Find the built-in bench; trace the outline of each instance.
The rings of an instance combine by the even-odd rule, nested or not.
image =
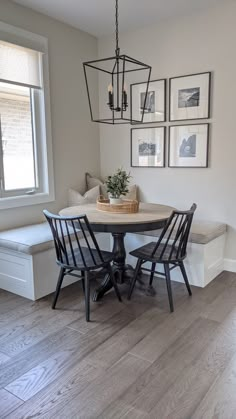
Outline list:
[[[53,292],[56,286],[59,269],[56,264],[54,244],[48,223],[39,223],[41,224],[32,225],[1,232],[0,233],[0,288],[33,300],[36,300]],[[185,263],[190,283],[197,286],[204,287],[224,269],[224,250],[226,229],[226,225],[221,223],[195,222],[192,227],[188,249],[188,255]],[[155,230],[126,235],[126,241],[127,261],[134,265],[136,261],[129,254],[130,251],[159,237],[160,230]],[[109,234],[97,234],[97,239],[101,248],[105,250],[109,250],[111,243]],[[172,278],[177,281],[183,281],[180,274],[176,268],[172,273]],[[62,286],[68,285],[77,279],[70,277],[66,277]]]
[[[47,222],[36,224],[0,232],[0,288],[33,300],[36,300],[55,291],[59,270],[56,264],[56,258],[52,234],[49,226]],[[63,286],[69,285],[77,280],[72,277],[66,276],[63,282]],[[97,238],[101,247],[107,247],[106,243],[103,243],[105,238],[99,234]]]
[[[216,222],[197,221],[193,222],[190,234],[186,259],[185,264],[190,283],[195,286],[204,287],[216,277],[220,273],[224,270],[224,252],[226,232],[226,224]],[[126,244],[127,253],[135,248],[143,245],[151,241],[158,239],[161,230],[153,230],[127,235]],[[182,276],[178,269],[172,270],[172,279],[178,281],[182,282]],[[128,263],[134,264],[134,259],[130,256],[128,256]]]

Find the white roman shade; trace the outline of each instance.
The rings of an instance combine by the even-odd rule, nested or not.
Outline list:
[[[42,88],[41,65],[42,53],[38,51],[33,50],[26,48],[13,44],[0,40],[0,81],[19,84],[35,88]]]

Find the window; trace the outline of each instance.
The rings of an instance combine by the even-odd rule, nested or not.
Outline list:
[[[1,196],[5,196],[8,192],[12,192],[21,194],[29,190],[36,191],[38,187],[37,168],[37,157],[35,153],[34,137],[33,132],[32,101],[32,89],[21,86],[16,86],[6,83],[0,83],[0,129],[1,151]]]
[[[0,21],[0,208],[4,208],[31,204],[52,201],[54,197],[52,162],[52,154],[50,132],[49,91],[47,65],[47,53],[45,39],[19,29],[19,44],[6,41],[8,33],[11,41],[9,26],[7,32],[1,31],[1,25],[7,26]],[[36,49],[31,48],[32,36],[35,41]],[[46,102],[49,104],[47,109]]]

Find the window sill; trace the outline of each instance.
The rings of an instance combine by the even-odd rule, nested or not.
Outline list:
[[[27,206],[40,204],[54,201],[55,199],[54,193],[37,193],[39,194],[31,195],[25,195],[14,197],[4,198],[0,198],[0,210],[2,210],[12,208],[17,208]]]

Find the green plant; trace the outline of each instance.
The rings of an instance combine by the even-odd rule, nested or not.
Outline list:
[[[107,192],[110,193],[111,197],[115,198],[119,198],[121,194],[122,195],[126,195],[129,192],[128,187],[130,177],[131,178],[130,174],[120,168],[119,168],[115,174],[113,175],[108,176],[106,181],[105,182],[107,186]]]

